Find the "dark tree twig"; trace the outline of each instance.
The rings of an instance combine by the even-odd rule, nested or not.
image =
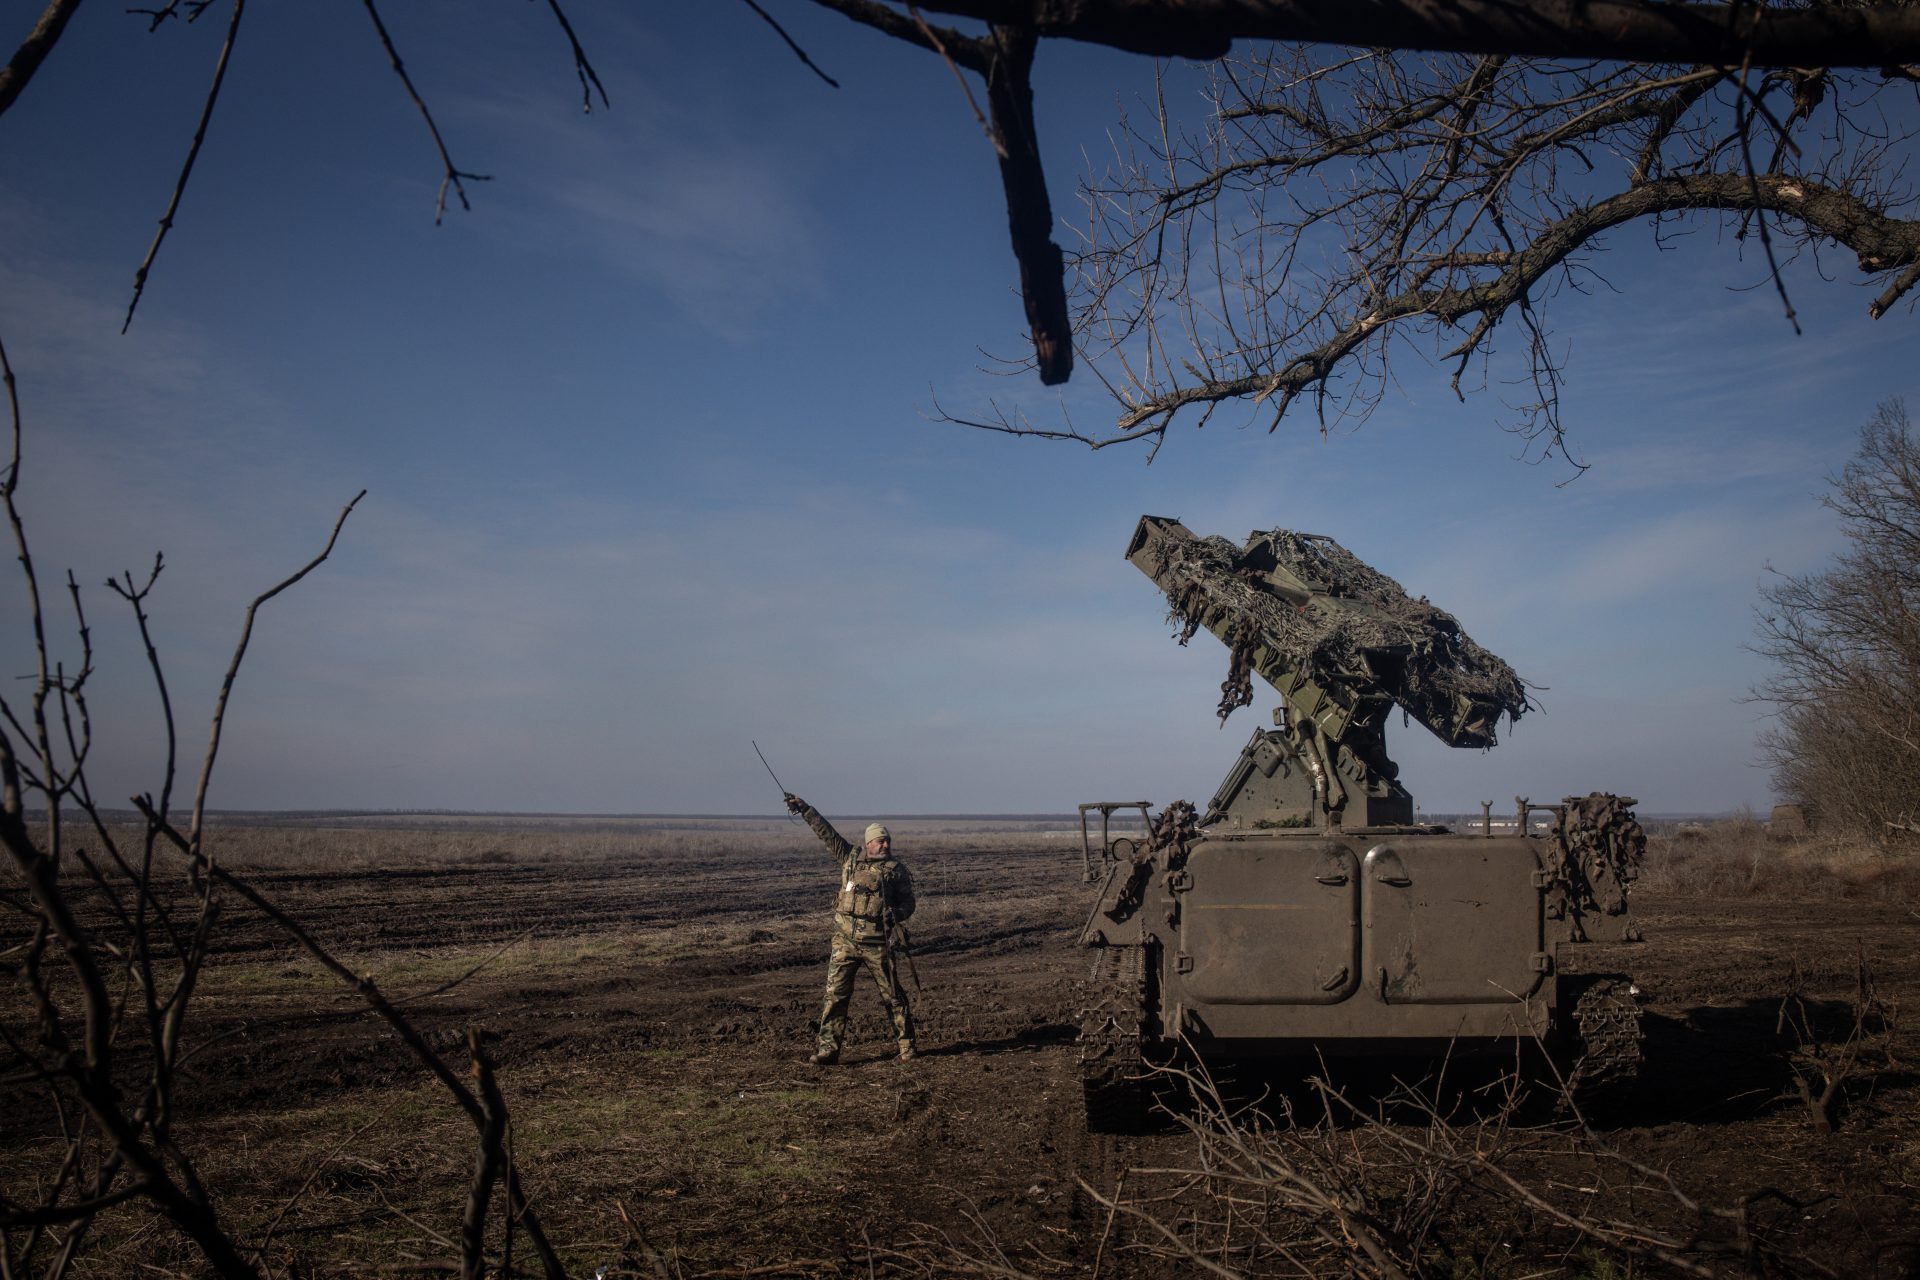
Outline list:
[[[197,862],[200,858],[204,824],[205,799],[220,746],[226,706],[249,644],[254,620],[260,606],[300,581],[329,557],[350,514],[367,492],[363,488],[348,502],[337,517],[326,543],[318,554],[292,574],[250,601],[244,615],[240,636],[223,677],[211,719],[209,739],[194,797],[188,837],[188,850]]]
[[[558,0],[547,0],[549,8],[569,42],[575,71],[581,87],[584,111],[591,112],[591,97],[593,91],[598,90],[604,107],[610,108],[610,102],[605,89]]]
[[[462,1219],[461,1248],[461,1280],[482,1280],[485,1268],[485,1221],[493,1190],[505,1164],[506,1108],[493,1075],[492,1065],[483,1048],[480,1029],[473,1025],[467,1031],[467,1043],[474,1077],[479,1091],[482,1117],[475,1169]],[[511,1274],[510,1265],[503,1264],[502,1273]]]
[[[447,193],[450,187],[458,198],[463,210],[471,210],[462,179],[490,182],[491,176],[458,169],[454,164],[430,110],[411,80],[373,0],[362,0],[392,68],[400,79],[410,99],[422,116],[443,166],[443,175],[435,199],[435,224],[440,225],[444,215]]]
[[[840,87],[839,83],[820,68],[811,58],[802,47],[798,45],[781,24],[774,18],[755,0],[742,0],[776,32],[801,62],[827,84],[836,89]]]
[[[122,334],[127,331],[144,290],[149,273],[160,249],[169,232],[196,161],[221,90],[246,0],[233,0],[231,16],[216,65],[215,74],[202,108],[191,143],[168,204],[145,256],[135,274],[132,296],[122,327]]]

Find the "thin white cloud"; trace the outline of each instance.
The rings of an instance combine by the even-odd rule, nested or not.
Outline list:
[[[1758,481],[1788,481],[1809,489],[1816,487],[1833,451],[1820,440],[1801,437],[1787,438],[1745,435],[1704,423],[1690,433],[1661,440],[1625,442],[1617,446],[1603,439],[1588,439],[1582,455],[1592,468],[1579,482],[1584,492],[1654,492],[1684,489],[1695,494],[1742,486]]]
[[[795,165],[778,148],[744,129],[643,103],[583,119],[544,96],[498,95],[483,99],[464,97],[450,105],[473,131],[491,139],[514,183],[489,192],[487,218],[475,222],[483,236],[521,248],[589,256],[621,276],[658,290],[694,322],[730,342],[741,343],[758,333],[769,310],[816,293],[821,283],[819,215]]]
[[[1827,541],[1831,523],[1811,502],[1789,511],[1709,509],[1676,513],[1642,526],[1625,529],[1588,543],[1560,568],[1553,580],[1566,584],[1565,599],[1576,607],[1595,612],[1656,598],[1667,591],[1749,590],[1772,555],[1800,560],[1810,549]]]

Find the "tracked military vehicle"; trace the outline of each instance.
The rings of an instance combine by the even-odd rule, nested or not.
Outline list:
[[[1283,530],[1253,533],[1243,545],[1194,535],[1175,519],[1147,516],[1136,527],[1126,556],[1164,592],[1181,644],[1205,628],[1231,653],[1219,716],[1250,703],[1255,673],[1280,693],[1274,728],[1256,728],[1203,813],[1180,801],[1161,810],[1143,847],[1103,842],[1101,887],[1080,939],[1094,954],[1079,1056],[1091,1128],[1130,1129],[1143,1118],[1153,1067],[1187,1051],[1203,1059],[1511,1052],[1517,1039],[1545,1044],[1579,1096],[1593,1098],[1630,1082],[1640,1063],[1640,1016],[1626,975],[1587,971],[1581,945],[1635,937],[1626,894],[1645,850],[1630,798],[1600,793],[1539,805],[1521,798],[1500,831],[1485,810],[1476,831],[1421,824],[1385,748],[1384,721],[1395,706],[1452,746],[1491,748],[1499,718],[1517,719],[1528,707],[1524,684],[1506,663],[1472,642],[1452,616],[1407,592],[1330,539]]]

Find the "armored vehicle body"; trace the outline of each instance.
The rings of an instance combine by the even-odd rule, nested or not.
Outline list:
[[[1205,1058],[1320,1057],[1511,1049],[1517,1038],[1545,1043],[1578,1090],[1591,1095],[1630,1080],[1641,1056],[1638,1011],[1625,975],[1584,971],[1579,945],[1634,937],[1626,896],[1645,847],[1629,798],[1597,793],[1544,806],[1519,799],[1511,827],[1497,834],[1490,814],[1470,833],[1414,823],[1412,802],[1384,748],[1383,721],[1395,705],[1453,745],[1491,747],[1499,715],[1517,718],[1527,708],[1523,684],[1506,664],[1471,641],[1450,615],[1406,593],[1329,539],[1278,530],[1253,534],[1241,549],[1221,538],[1197,539],[1176,520],[1143,517],[1127,556],[1164,591],[1182,642],[1205,627],[1232,652],[1220,715],[1251,701],[1251,674],[1258,673],[1282,695],[1274,729],[1256,729],[1203,814],[1182,801],[1162,809],[1143,848],[1107,847],[1100,892],[1081,935],[1095,962],[1081,1030],[1081,1068],[1091,1126],[1129,1128],[1142,1117],[1150,1068],[1183,1049]]]

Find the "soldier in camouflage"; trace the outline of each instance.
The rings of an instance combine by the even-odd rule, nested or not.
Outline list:
[[[789,811],[801,815],[840,864],[840,887],[834,909],[834,931],[816,1050],[809,1060],[817,1066],[837,1063],[856,972],[864,966],[877,984],[896,1032],[900,1060],[916,1057],[915,1035],[906,992],[898,977],[893,954],[893,930],[911,916],[915,907],[910,873],[892,855],[889,831],[879,822],[867,826],[863,845],[857,846],[845,839],[816,809],[789,792],[784,796]]]

